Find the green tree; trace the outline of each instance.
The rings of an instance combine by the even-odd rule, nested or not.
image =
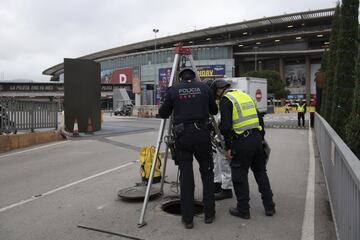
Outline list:
[[[254,77],[263,78],[267,79],[268,86],[267,87],[267,92],[269,93],[273,93],[275,96],[275,98],[285,98],[290,94],[290,90],[285,89],[285,85],[282,81],[279,72],[271,70],[262,70],[260,71],[251,71],[246,73],[241,76],[244,77]]]
[[[356,71],[356,80],[353,100],[352,111],[347,121],[346,128],[345,127],[346,139],[346,143],[357,156],[360,160],[360,143],[359,139],[360,133],[360,51],[359,51],[357,60]]]
[[[332,32],[330,40],[330,46],[329,50],[324,53],[322,63],[322,67],[326,74],[326,80],[323,91],[322,99],[321,114],[328,122],[330,121],[331,111],[333,100],[334,77],[337,60],[337,48],[339,32],[340,28],[341,16],[341,9],[339,4],[338,4],[335,11],[334,19],[332,23]]]
[[[348,96],[353,96],[353,92],[355,80],[354,76],[355,64],[355,59],[357,56],[358,16],[359,0],[343,0],[341,8],[341,17],[340,30],[338,39],[337,60],[333,93],[334,99],[332,103],[331,115],[330,122],[332,126],[343,139],[345,139],[345,123],[352,110],[352,99]]]
[[[316,111],[324,117],[324,113],[323,115],[324,110],[323,109],[326,103],[326,100],[327,94],[325,94],[327,90],[327,86],[326,82],[325,82],[323,86],[322,93],[320,92],[318,92],[318,85],[317,88],[316,94],[317,96],[317,102]],[[328,67],[329,61],[329,50],[325,48],[325,52],[323,54],[321,62],[321,66],[320,71],[325,73],[326,75],[326,71]],[[326,80],[326,76],[325,79]],[[323,95],[320,95],[321,94]],[[321,96],[318,96],[319,95]]]

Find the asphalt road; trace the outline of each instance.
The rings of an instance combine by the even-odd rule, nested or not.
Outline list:
[[[120,189],[133,186],[140,181],[138,159],[140,147],[156,144],[157,132],[160,121],[155,119],[137,119],[113,117],[108,116],[103,130],[91,136],[85,136],[72,140],[0,155],[0,240],[25,239],[63,239],[127,239],[118,236],[81,229],[76,226],[81,225],[134,236],[145,239],[301,239],[309,159],[308,138],[308,130],[288,129],[268,129],[266,136],[272,149],[268,169],[278,213],[273,217],[265,217],[256,184],[251,173],[249,177],[251,186],[251,219],[247,221],[228,215],[228,208],[235,205],[235,198],[217,202],[217,212],[215,224],[204,224],[202,215],[195,218],[195,229],[185,230],[180,221],[180,217],[162,212],[161,207],[167,196],[174,194],[173,185],[165,184],[165,199],[158,199],[150,202],[146,217],[148,225],[142,228],[137,228],[142,202],[126,202],[118,200],[117,193]],[[333,228],[328,209],[326,194],[321,171],[317,162],[315,217],[316,239],[331,239],[333,235]],[[170,159],[167,170],[167,182],[175,182],[177,169]],[[197,176],[196,198],[201,200],[201,180],[195,163],[194,169]]]

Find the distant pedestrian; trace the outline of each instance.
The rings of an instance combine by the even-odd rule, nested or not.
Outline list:
[[[316,109],[316,102],[313,98],[310,103],[309,109],[308,110],[310,114],[310,127],[313,128],[314,126],[314,117]]]
[[[290,113],[289,109],[290,110],[289,104],[290,103],[286,102],[285,107],[285,113]]]

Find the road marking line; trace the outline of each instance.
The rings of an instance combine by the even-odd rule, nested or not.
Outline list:
[[[17,203],[12,204],[8,206],[1,208],[0,209],[0,213],[10,209],[41,198],[49,195],[62,190],[66,189],[75,185],[92,179],[106,174],[117,170],[131,165],[135,163],[136,162],[130,162],[120,166],[104,171],[99,173],[82,179],[63,186],[52,190],[45,193],[36,195],[24,200]]]
[[[315,164],[314,149],[312,141],[312,131],[310,127],[309,129],[309,135],[308,139],[309,147],[309,168],[307,184],[306,199],[305,206],[303,223],[302,228],[301,240],[314,240],[315,236],[314,224],[315,212]]]
[[[66,141],[64,141],[56,143],[46,145],[38,147],[25,150],[11,153],[3,155],[0,155],[0,158],[2,158],[10,156],[19,154],[27,152],[36,150],[49,147],[62,144],[67,143],[72,141],[70,140]]]
[[[104,209],[103,208],[107,205],[105,204],[98,206],[97,209],[98,210]]]

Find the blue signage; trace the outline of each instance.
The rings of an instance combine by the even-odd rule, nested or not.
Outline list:
[[[225,74],[225,65],[203,65],[201,66],[197,66],[197,70],[199,74],[200,78],[215,77],[223,77]]]

